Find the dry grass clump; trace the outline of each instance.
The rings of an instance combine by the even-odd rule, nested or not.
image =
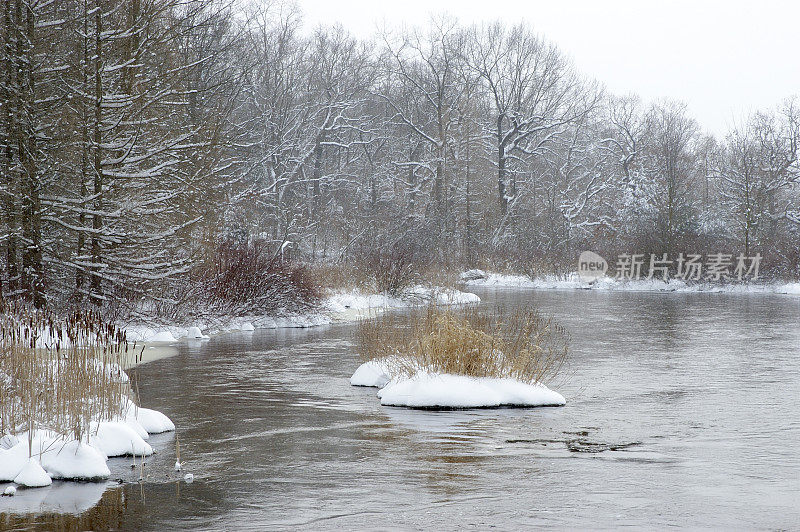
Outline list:
[[[76,312],[67,319],[56,319],[51,313],[0,299],[0,434],[14,434],[27,431],[29,439],[35,430],[47,430],[79,440],[85,439],[92,421],[112,420],[121,414],[122,399],[131,395],[127,375],[121,370],[128,355],[128,347],[123,333],[114,327],[103,322],[98,313],[91,311]]]
[[[386,313],[360,322],[356,334],[361,356],[366,360],[381,359],[386,361],[395,374],[411,376],[421,371],[479,377],[512,378],[528,383],[543,382],[555,376],[564,364],[568,353],[569,336],[565,329],[550,318],[545,318],[533,307],[522,307],[508,311],[500,310],[495,312],[479,306],[457,309],[430,306],[407,314]]]

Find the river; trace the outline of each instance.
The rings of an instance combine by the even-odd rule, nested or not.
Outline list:
[[[142,468],[131,469],[132,458],[111,459],[112,482],[96,484],[57,483],[43,490],[21,490],[16,497],[1,500],[1,528],[202,528],[255,529],[297,527],[319,529],[527,528],[545,526],[560,528],[679,527],[790,529],[800,525],[800,297],[773,295],[507,290],[475,290],[488,306],[533,303],[564,325],[572,336],[570,363],[550,386],[567,397],[566,407],[436,412],[380,407],[374,389],[352,388],[347,380],[359,363],[352,341],[354,324],[230,334],[202,342],[180,344],[176,354],[135,368],[142,405],[164,411],[177,425],[182,460],[195,481],[187,485],[171,468],[175,460],[175,434],[153,435],[150,442],[158,453],[147,459],[145,482],[136,482]]]

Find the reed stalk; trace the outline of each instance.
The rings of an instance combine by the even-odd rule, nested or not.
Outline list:
[[[103,321],[98,313],[90,310],[76,312],[65,318],[59,318],[47,311],[38,310],[24,304],[0,299],[0,435],[26,433],[30,443],[36,430],[49,430],[69,439],[86,440],[91,422],[112,420],[123,414],[122,409],[131,393],[126,374],[122,370],[128,355],[128,346],[123,332]]]

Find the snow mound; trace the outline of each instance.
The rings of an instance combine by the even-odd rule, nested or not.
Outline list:
[[[149,456],[153,454],[151,446],[132,428],[127,423],[121,422],[106,422],[94,423],[89,438],[89,443],[108,457],[113,457],[129,455],[133,454],[139,456]]]
[[[42,466],[53,479],[68,479],[83,480],[104,479],[109,477],[110,471],[106,463],[106,457],[95,448],[82,442],[70,441],[60,446],[56,449],[42,454]]]
[[[204,335],[199,327],[193,326],[187,329],[186,337],[190,339],[207,339],[211,338],[207,335]]]
[[[459,278],[461,282],[465,283],[478,280],[487,278],[487,274],[483,270],[477,269],[471,269],[460,274]]]
[[[136,407],[135,418],[142,427],[150,434],[156,434],[173,431],[175,430],[175,424],[165,415],[158,411],[146,408]]]
[[[506,407],[563,406],[566,402],[563,396],[541,384],[527,384],[511,378],[468,377],[468,376],[444,374],[420,373],[410,378],[393,379],[377,393],[382,405],[432,409]]]
[[[52,480],[35,458],[30,458],[19,474],[15,477],[14,482],[19,485],[32,488],[37,487],[44,487],[52,484]]]
[[[16,487],[14,486],[7,486],[4,491],[3,494],[5,496],[14,496],[16,493]]]
[[[433,297],[437,305],[459,305],[480,303],[481,300],[479,296],[473,293],[465,292],[450,289],[448,290],[438,290],[434,292]]]
[[[27,447],[27,442],[19,442],[9,449],[0,449],[0,482],[7,481],[9,482],[14,480],[24,467],[30,454]]]
[[[241,325],[241,331],[247,332],[251,332],[255,330],[255,329],[254,325],[250,322],[246,322]]]
[[[376,387],[380,388],[386,385],[391,379],[387,365],[384,361],[376,360],[372,360],[362,364],[354,373],[350,379],[350,383],[354,386],[371,387]]]
[[[127,413],[124,420],[125,424],[133,430],[141,438],[145,440],[149,438],[149,432],[144,429],[144,428],[138,421],[133,413]]]
[[[130,426],[144,439],[148,439],[150,434],[157,434],[175,430],[175,425],[167,416],[158,411],[140,407],[135,404],[132,400],[125,398],[121,406],[121,410],[124,414],[126,424]]]
[[[174,343],[178,341],[176,339],[170,331],[161,331],[156,333],[148,339],[146,341],[153,343]]]

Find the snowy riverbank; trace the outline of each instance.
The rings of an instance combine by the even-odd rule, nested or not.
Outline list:
[[[693,292],[741,294],[766,293],[800,295],[800,283],[715,283],[709,282],[689,283],[675,278],[667,282],[658,279],[620,280],[610,277],[606,277],[591,283],[582,281],[576,272],[562,276],[549,275],[534,278],[524,275],[490,273],[479,270],[471,270],[461,274],[461,280],[466,287],[553,289],[569,290],[574,289],[651,292]]]
[[[217,317],[200,321],[189,326],[140,324],[131,324],[124,327],[128,341],[166,346],[184,340],[190,341],[194,340],[199,341],[207,339],[212,335],[243,331],[248,332],[257,329],[305,328],[341,322],[356,321],[383,311],[413,307],[433,302],[439,305],[457,305],[479,303],[480,299],[477,295],[455,289],[417,285],[406,290],[402,295],[394,296],[383,294],[366,294],[359,291],[335,291],[326,296],[318,308],[312,312],[275,317],[270,316]]]
[[[106,463],[109,458],[130,455],[145,457],[153,454],[153,449],[146,441],[151,435],[176,430],[173,422],[161,412],[139,407],[126,397],[120,405],[120,413],[111,421],[93,421],[89,424],[87,434],[80,440],[44,429],[35,429],[33,433],[23,432],[13,435],[4,435],[0,441],[0,482],[11,482],[15,484],[6,487],[7,494],[12,496],[17,486],[32,488],[49,486],[54,479],[71,480],[100,480],[109,478],[110,471]]]

